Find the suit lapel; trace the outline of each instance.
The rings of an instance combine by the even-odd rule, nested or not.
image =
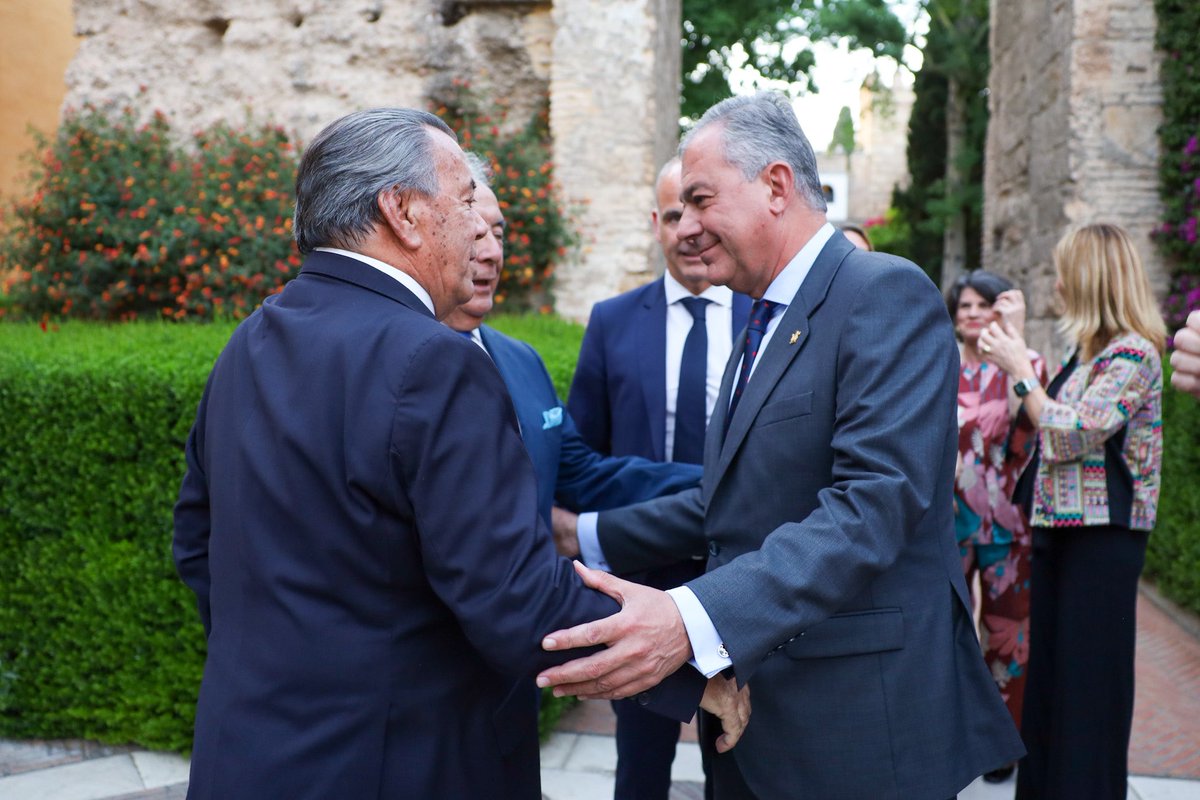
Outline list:
[[[831,282],[842,260],[853,247],[842,237],[834,236],[823,248],[773,333],[770,342],[757,363],[722,443],[720,437],[738,363],[741,355],[740,348],[736,346],[725,375],[718,404],[721,411],[721,427],[712,426],[716,441],[711,438],[706,443],[706,452],[718,452],[714,485],[722,478],[747,434],[756,415],[793,360],[804,348],[810,337],[810,318],[824,301]]]
[[[652,450],[656,461],[665,461],[666,357],[666,311],[665,292],[661,278],[650,287],[640,307],[636,321],[639,344],[639,371]]]

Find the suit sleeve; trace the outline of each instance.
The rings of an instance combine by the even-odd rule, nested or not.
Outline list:
[[[568,397],[567,409],[575,421],[579,435],[588,446],[604,455],[612,452],[611,432],[612,428],[611,410],[608,400],[608,381],[604,345],[605,337],[602,305],[598,305],[593,308],[581,346],[580,352]]]
[[[601,512],[597,519],[597,531],[600,546],[609,565],[615,574],[626,574],[669,565],[685,560],[707,558],[707,548],[704,530],[704,507],[701,489],[697,487],[683,492],[619,509]]]
[[[209,554],[209,538],[211,522],[207,476],[203,467],[204,425],[209,390],[207,384],[197,410],[196,419],[189,433],[185,448],[186,469],[174,511],[173,555],[178,573],[183,581],[196,594],[198,611],[206,636],[210,633],[211,622],[209,600],[210,589]]]
[[[559,465],[555,496],[560,505],[577,512],[616,508],[698,486],[703,469],[698,465],[668,462],[662,463],[638,457],[617,457],[601,455],[586,444],[577,429],[571,415],[564,414]]]
[[[412,507],[424,572],[434,592],[449,607],[473,645],[497,672],[526,676],[581,654],[543,651],[540,640],[551,631],[611,615],[619,609],[612,599],[584,587],[567,559],[556,556],[552,540],[538,513],[534,472],[519,435],[507,391],[489,358],[480,350],[449,336],[434,336],[420,346],[404,370],[394,418],[390,455],[399,507]],[[691,718],[703,690],[703,677],[687,666],[645,698],[648,709],[682,720]]]
[[[838,612],[895,562],[912,536],[933,535],[926,516],[941,513],[931,507],[939,486],[952,482],[953,450],[958,362],[951,327],[939,293],[926,276],[910,266],[898,267],[893,261],[871,271],[856,292],[837,345],[837,386],[831,444],[833,459],[832,482],[817,494],[818,505],[806,518],[783,524],[767,535],[760,549],[740,556],[688,584],[708,612],[732,658],[739,682],[748,680],[767,654],[791,637]]]

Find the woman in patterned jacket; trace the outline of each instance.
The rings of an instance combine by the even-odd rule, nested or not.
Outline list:
[[[1167,335],[1142,265],[1127,233],[1113,224],[1091,224],[1068,232],[1055,247],[1056,287],[1065,308],[1059,327],[1072,346],[1062,369],[1047,388],[1040,385],[1018,330],[993,321],[980,335],[980,349],[986,359],[1009,374],[1026,413],[1038,429],[1037,450],[1018,485],[1015,498],[1027,505],[1033,536],[1030,650],[1022,732],[1029,753],[1019,766],[1017,800],[1053,799],[1124,800],[1127,790],[1127,753],[1134,697],[1134,659],[1137,583],[1143,566],[1147,536],[1154,525],[1161,475],[1161,356]]]

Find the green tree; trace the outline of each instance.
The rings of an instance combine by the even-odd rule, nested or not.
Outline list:
[[[802,42],[847,38],[852,49],[868,48],[877,56],[889,56],[899,61],[908,38],[904,27],[884,0],[793,0],[781,3],[777,0],[741,0],[733,4],[724,0],[683,0],[683,92],[680,111],[685,117],[697,118],[710,106],[731,95],[730,70],[744,59],[755,86],[765,87],[772,82],[786,82],[787,90],[795,94],[817,89],[810,78],[815,56]]]

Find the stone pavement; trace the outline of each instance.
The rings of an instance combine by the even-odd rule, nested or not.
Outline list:
[[[1138,607],[1137,695],[1129,762],[1131,775],[1128,800],[1200,800],[1200,621],[1177,610],[1145,586]],[[185,800],[188,762],[176,756],[82,742],[0,742],[0,800]],[[612,736],[614,722],[608,703],[587,702],[567,714],[542,750],[543,793],[547,800],[611,800],[615,751]],[[703,777],[694,732],[688,725],[675,760],[671,800],[701,800]],[[978,780],[960,794],[960,800],[1011,800],[1014,782],[991,786]]]

